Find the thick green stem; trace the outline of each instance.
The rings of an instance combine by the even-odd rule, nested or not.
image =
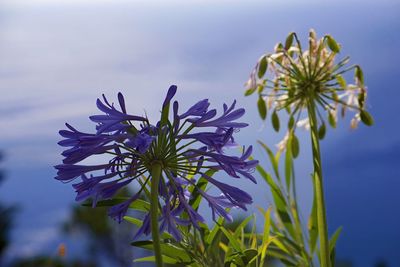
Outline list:
[[[313,176],[315,189],[317,210],[317,222],[319,238],[320,248],[320,253],[321,267],[330,267],[329,244],[327,225],[326,212],[323,187],[323,181],[320,148],[319,144],[318,129],[318,124],[317,120],[315,103],[311,100],[308,104],[308,111],[309,117],[313,156],[314,174]]]
[[[156,163],[152,166],[151,171],[151,177],[152,175],[151,184],[151,204],[150,208],[151,222],[151,228],[153,241],[153,245],[157,267],[163,267],[160,242],[160,238],[158,222],[158,187],[161,175],[161,169],[162,171],[161,165]]]

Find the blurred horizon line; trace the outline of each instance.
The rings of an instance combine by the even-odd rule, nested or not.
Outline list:
[[[50,0],[5,0],[0,7],[35,7],[39,6],[44,7],[44,6],[51,7],[58,6],[69,7],[80,6],[78,7],[87,6],[99,6],[103,5],[108,6],[112,6],[136,4],[140,4],[143,6],[154,6],[155,4],[158,6],[175,6],[179,5],[183,7],[194,6],[199,6],[213,4],[214,7],[230,4],[234,4],[239,6],[259,4],[264,5],[268,5],[271,7],[282,7],[293,6],[297,7],[306,4],[311,4],[321,6],[336,6],[345,3],[349,5],[354,4],[362,4],[365,8],[365,4],[382,6],[382,4],[398,4],[398,0],[383,0],[378,2],[374,1],[352,0],[323,1],[319,0],[305,0],[301,1],[293,0],[283,0],[285,1],[273,0],[268,1],[260,0],[253,0],[249,2],[245,2],[240,0],[220,0],[217,2],[210,0],[191,0],[190,2],[177,0],[171,0],[167,1],[159,0],[56,0],[58,1]]]

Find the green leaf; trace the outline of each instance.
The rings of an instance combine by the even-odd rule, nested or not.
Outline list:
[[[225,221],[223,217],[220,217],[217,222],[214,226],[213,228],[206,238],[206,243],[210,245],[211,245],[220,229],[220,224],[221,226],[224,222]]]
[[[201,195],[197,189],[193,188],[190,201],[189,200],[189,205],[195,210],[197,211],[202,199]],[[203,191],[205,191],[206,188],[208,184],[208,181],[203,177],[201,177],[198,181],[196,185],[197,188]],[[214,170],[209,170],[204,174],[210,177],[217,171]]]
[[[288,139],[287,144],[288,149],[286,149],[285,158],[285,178],[287,191],[290,191],[291,180],[293,171],[292,168],[293,164],[292,157],[292,151],[291,146],[292,148],[292,142],[293,138],[291,133]]]
[[[355,77],[360,83],[362,87],[364,84],[364,77],[363,72],[360,66],[357,65],[355,68]]]
[[[169,103],[163,107],[161,114],[160,124],[162,125],[166,125],[168,121],[169,111],[170,103]]]
[[[124,216],[123,219],[137,226],[137,227],[141,227],[143,223],[141,220],[128,216]]]
[[[271,240],[271,244],[272,243],[275,245],[281,250],[287,254],[294,255],[293,251],[289,250],[291,249],[287,247],[286,244],[285,244],[280,240],[282,239],[275,238]]]
[[[250,263],[256,256],[257,258],[258,252],[256,249],[247,249],[243,252],[246,258],[246,264]]]
[[[261,118],[264,120],[266,119],[267,111],[267,109],[265,101],[261,95],[259,95],[259,98],[257,104],[259,113]]]
[[[276,200],[274,200],[275,203],[278,207],[283,207],[281,208],[286,209],[286,202],[283,196],[284,196],[281,190],[275,182],[271,176],[271,175],[266,172],[265,169],[258,165],[256,168],[256,169],[268,184],[272,192],[274,199],[275,199],[276,196]]]
[[[271,118],[273,127],[276,132],[279,132],[280,127],[280,123],[279,118],[275,109],[274,111]]]
[[[185,262],[187,263],[192,261],[192,259],[190,255],[183,249],[176,246],[170,243],[162,243],[161,246],[161,252],[163,256],[166,256],[175,260],[178,262]],[[138,247],[149,250],[153,250],[153,242],[149,240],[147,241],[140,241],[132,242],[131,245],[137,247]]]
[[[293,158],[297,158],[298,157],[300,148],[299,141],[296,135],[293,132],[292,137],[292,141],[291,146]]]
[[[326,128],[325,123],[322,123],[318,130],[318,137],[321,141],[325,136],[326,132]]]
[[[252,94],[256,91],[257,87],[253,87],[255,88],[250,88],[245,91],[245,96],[248,96]]]
[[[336,259],[335,261],[336,257],[336,248],[334,248],[330,253],[329,257],[330,257],[331,266],[336,266]]]
[[[149,189],[146,185],[147,182],[145,181],[149,178],[143,175],[141,175],[141,177],[137,179],[139,184],[140,184],[140,188],[143,188],[143,192],[146,198],[146,199],[150,199],[151,197],[151,193]]]
[[[137,210],[146,212],[150,210],[150,203],[146,201],[140,199],[136,199],[132,204],[130,204],[129,208]]]
[[[241,245],[240,243],[229,230],[226,229],[222,226],[220,229],[228,239],[229,241],[229,245],[233,245],[232,246],[235,250],[239,252],[242,251]]]
[[[291,130],[293,129],[295,122],[295,120],[293,116],[291,115],[288,122],[288,129]]]
[[[224,266],[230,267],[232,266],[239,267],[252,267],[256,265],[249,263],[258,255],[258,251],[254,249],[248,249],[242,252],[237,252],[230,255],[225,259],[225,263]]]
[[[225,261],[224,263],[224,267],[233,267],[231,266],[240,267],[245,266],[245,262],[243,260],[244,257],[243,257],[242,253],[240,253],[236,252],[236,253],[226,255]]]
[[[245,228],[246,226],[254,217],[253,215],[250,215],[239,224],[234,233],[234,234],[236,237],[240,234],[241,230]]]
[[[282,52],[284,48],[285,47],[281,44],[283,43],[278,43],[275,47],[275,52]]]
[[[285,43],[285,50],[288,50],[292,45],[294,37],[294,32],[291,32],[287,37]]]
[[[290,235],[295,238],[295,234],[292,221],[288,211],[289,211],[289,206],[286,201],[284,195],[280,187],[276,184],[274,180],[269,173],[266,172],[264,168],[259,164],[256,169],[269,186],[272,194],[278,217]],[[279,152],[275,157],[271,150],[263,142],[259,141],[257,142],[264,148],[268,155],[272,164],[276,177],[280,182],[279,170],[278,166],[279,156]]]
[[[270,161],[272,165],[274,172],[274,173],[278,180],[280,180],[279,170],[278,163],[279,160],[275,157],[272,151],[266,144],[259,140],[258,141],[258,142],[263,148],[267,153]]]
[[[342,230],[342,227],[339,227],[332,236],[330,240],[329,241],[329,247],[330,251],[333,251],[335,248],[337,240]]]
[[[329,35],[327,35],[326,38],[328,47],[331,48],[329,49],[335,53],[339,53],[340,51],[340,47],[336,41]]]
[[[328,111],[328,121],[332,128],[336,128],[336,120],[334,116],[331,111]]]
[[[280,249],[275,247],[270,246],[268,250],[267,251],[267,255],[272,256],[270,257],[278,259],[284,263],[284,266],[299,266],[296,262],[284,252]]]
[[[343,90],[344,89],[348,86],[347,85],[346,82],[342,75],[336,75],[336,79],[339,84]]]
[[[360,108],[364,108],[365,100],[365,91],[361,91],[361,92],[358,96],[358,103]]]
[[[317,212],[316,194],[315,191],[315,183],[314,179],[312,179],[313,185],[314,183],[313,189],[314,187],[314,194],[311,213],[309,219],[308,223],[309,241],[310,250],[312,254],[313,254],[316,248],[318,237],[318,231]]]
[[[264,75],[266,72],[268,65],[267,56],[265,55],[263,56],[262,57],[259,62],[258,69],[258,74],[257,72],[258,78],[260,78],[261,79]]]
[[[277,213],[281,221],[289,233],[294,237],[295,235],[292,221],[288,212],[289,208],[287,203],[286,202],[284,195],[280,188],[275,182],[271,176],[271,175],[266,172],[259,164],[256,168],[256,169],[267,183],[270,187]]]
[[[261,256],[261,266],[263,266],[268,246],[270,230],[271,226],[271,207],[265,212],[264,217],[265,222],[264,225],[263,234],[261,246],[262,247]]]
[[[289,254],[293,255],[297,254],[298,255],[302,254],[303,251],[304,253],[304,247],[301,246],[303,246],[298,239],[292,239],[288,236],[286,234],[278,233],[273,233],[277,236],[280,241],[282,245],[284,245],[286,251],[289,251]],[[298,243],[299,241],[299,245]]]
[[[147,256],[149,257],[144,257],[137,259],[134,260],[134,262],[155,262],[155,256]],[[177,264],[178,262],[178,261],[174,259],[164,255],[162,255],[163,262],[169,264]]]
[[[374,124],[374,122],[373,118],[367,111],[363,110],[360,111],[360,116],[361,120],[365,125],[370,126]]]
[[[257,91],[260,95],[263,91],[264,89],[264,86],[260,84],[257,86]]]

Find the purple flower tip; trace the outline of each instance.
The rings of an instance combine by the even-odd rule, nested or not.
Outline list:
[[[173,97],[176,93],[177,89],[177,86],[175,85],[171,85],[169,89],[166,97],[163,104],[163,108],[168,105]]]

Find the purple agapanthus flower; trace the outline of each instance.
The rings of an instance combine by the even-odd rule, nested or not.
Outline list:
[[[139,190],[123,202],[110,208],[109,215],[120,223],[132,203],[138,199],[141,193],[146,192],[151,180],[150,170],[155,161],[162,166],[162,174],[158,188],[159,204],[159,230],[169,232],[177,241],[181,238],[179,227],[191,224],[196,227],[205,219],[189,204],[196,190],[210,206],[214,219],[218,216],[231,220],[228,209],[235,207],[246,210],[246,205],[252,203],[252,197],[243,190],[219,181],[211,177],[210,173],[223,172],[233,178],[245,177],[254,182],[253,171],[259,161],[249,159],[252,148],[244,149],[242,156],[233,156],[225,153],[230,146],[237,146],[232,135],[241,128],[246,127],[246,123],[236,121],[243,116],[245,109],[235,109],[236,101],[229,107],[224,103],[222,115],[217,116],[217,109],[209,109],[210,104],[207,99],[201,100],[181,114],[177,100],[173,102],[173,117],[169,119],[170,104],[177,90],[176,86],[171,86],[163,103],[161,119],[152,125],[146,117],[127,114],[124,96],[119,92],[118,97],[119,108],[108,101],[104,94],[102,100],[97,99],[97,107],[105,114],[90,116],[90,119],[97,124],[95,133],[80,132],[67,123],[67,130],[61,130],[60,135],[64,138],[58,145],[65,147],[63,164],[55,166],[57,173],[56,179],[65,182],[81,179],[72,185],[77,193],[76,201],[91,199],[94,207],[99,200],[112,199],[120,189],[132,183],[139,185]],[[196,181],[201,177],[220,190],[221,195],[213,196],[205,192],[197,186]],[[82,161],[97,155],[107,155],[110,159],[95,165],[85,165]],[[150,216],[148,212],[136,236],[151,233]]]

